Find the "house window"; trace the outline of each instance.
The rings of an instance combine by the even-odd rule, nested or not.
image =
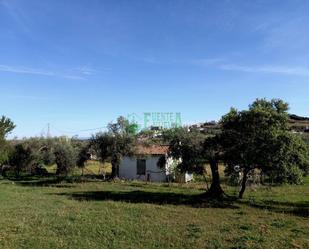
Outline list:
[[[146,160],[144,159],[137,159],[137,175],[146,175]]]

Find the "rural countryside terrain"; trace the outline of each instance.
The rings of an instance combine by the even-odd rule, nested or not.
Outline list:
[[[309,7],[309,0],[0,0],[0,249],[309,249]]]
[[[1,168],[2,176],[0,182],[1,217],[0,242],[1,248],[309,248],[309,226],[309,179],[308,175],[309,158],[307,125],[308,119],[288,114],[288,105],[280,100],[270,100],[261,99],[255,101],[247,110],[239,111],[233,109],[218,122],[160,130],[145,130],[137,132],[136,125],[119,116],[117,123],[111,123],[107,132],[97,134],[88,140],[60,137],[40,137],[18,140],[6,140],[6,135],[14,129],[15,125],[11,120],[3,116],[0,123],[1,133]],[[123,157],[135,153],[136,147],[142,144],[146,149],[163,144],[169,148],[166,156],[181,159],[172,170],[182,172],[187,170],[194,173],[193,181],[186,183],[178,183],[171,179],[166,182],[159,183],[148,180],[132,180],[119,177],[119,168]],[[159,158],[158,167],[165,158]]]

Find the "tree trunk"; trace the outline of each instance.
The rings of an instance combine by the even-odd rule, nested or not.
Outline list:
[[[116,176],[116,165],[113,163],[112,164],[112,168],[111,177],[113,180]]]
[[[5,170],[4,165],[0,165],[1,176],[2,175],[4,177],[6,177],[6,173]]]
[[[206,184],[206,188],[208,192],[209,190],[209,188],[207,179],[206,174],[208,173],[204,172],[203,173],[203,177]]]
[[[119,165],[116,163],[112,163],[112,169],[111,178],[113,179],[117,177],[119,177]]]
[[[214,159],[210,161],[210,165],[212,177],[212,182],[210,188],[207,192],[207,196],[215,198],[219,198],[222,197],[224,192],[221,187],[220,182],[220,178],[218,166],[218,161]]]
[[[119,177],[119,164],[117,164],[116,167],[116,177]]]
[[[20,176],[20,169],[17,165],[16,173],[16,177],[19,178]]]
[[[248,178],[248,173],[250,173],[246,170],[244,170],[244,173],[241,185],[241,189],[239,193],[239,198],[242,199],[243,197],[244,192],[245,192],[247,180]]]

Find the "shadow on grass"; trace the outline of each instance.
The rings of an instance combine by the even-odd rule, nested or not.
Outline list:
[[[282,213],[289,214],[301,217],[309,217],[309,201],[298,202],[263,201],[255,202],[249,201],[244,200],[238,201],[233,198],[223,198],[218,200],[205,197],[205,194],[189,194],[169,192],[156,192],[140,190],[135,191],[96,191],[86,192],[64,193],[56,194],[59,195],[65,196],[78,201],[115,201],[131,203],[145,203],[161,205],[185,205],[197,208],[224,208],[237,209],[241,208],[236,204],[244,204],[251,207],[277,213]]]
[[[309,201],[296,202],[280,201],[267,200],[261,201],[256,202],[248,200],[249,201],[241,201],[241,203],[248,205],[248,206],[260,209],[278,213],[284,213],[302,217],[309,217]]]
[[[61,193],[56,195],[68,196],[68,197],[78,201],[116,201],[130,203],[142,203],[146,204],[169,205],[186,205],[197,208],[224,208],[237,209],[240,207],[233,205],[232,201],[226,198],[226,199],[217,200],[213,199],[206,199],[204,195],[198,194],[188,194],[165,192],[157,192],[143,191],[140,190],[136,191],[93,191],[89,192],[67,193]]]
[[[41,176],[24,175],[19,177],[11,177],[5,178],[13,182],[17,185],[28,187],[46,187],[65,188],[72,188],[75,186],[71,184],[77,183],[92,182],[96,181],[101,180],[100,178],[93,176],[56,176],[54,174],[50,174],[43,177]]]
[[[260,200],[256,201],[248,200],[238,200],[231,198],[223,198],[219,200],[206,198],[204,194],[190,194],[170,192],[160,191],[149,191],[145,190],[126,191],[96,191],[86,192],[64,193],[57,194],[80,201],[106,201],[110,200],[115,201],[131,203],[146,203],[162,205],[186,205],[198,208],[228,208],[235,209],[239,208],[239,204],[246,205],[250,207],[277,213],[284,213],[306,218],[309,217],[309,201],[294,202],[270,200]],[[82,177],[78,176],[62,177],[55,177],[53,174],[45,177],[35,176],[24,176],[17,178],[12,177],[7,179],[16,182],[14,183],[21,186],[38,187],[73,188],[77,186],[73,183],[94,182],[102,179],[95,176],[86,176]],[[133,187],[141,188],[145,185],[131,183]]]

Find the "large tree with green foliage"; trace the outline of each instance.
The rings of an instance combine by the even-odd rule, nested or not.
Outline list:
[[[73,168],[76,164],[76,152],[73,147],[69,142],[60,142],[54,147],[55,160],[57,167],[56,174],[59,175],[67,175]]]
[[[224,149],[224,159],[228,168],[228,172],[232,172],[236,165],[242,175],[242,179],[241,188],[238,197],[242,198],[245,191],[248,176],[253,170],[258,169],[263,172],[278,175],[283,178],[288,177],[289,173],[296,168],[305,171],[308,166],[308,151],[303,143],[292,134],[290,133],[288,125],[288,104],[280,100],[275,100],[268,101],[265,99],[258,99],[251,104],[248,110],[239,111],[233,109],[221,119],[222,136],[221,144]],[[281,174],[284,170],[286,172]]]
[[[181,128],[172,128],[174,129],[165,130],[163,133],[163,140],[169,144],[169,157],[179,160],[178,168],[182,173],[187,171],[192,172],[199,174],[204,175],[205,167],[206,163],[210,164],[212,176],[212,181],[210,189],[207,192],[207,196],[212,197],[220,197],[224,194],[220,184],[220,179],[218,167],[218,164],[220,156],[220,148],[218,138],[217,136],[205,136],[199,131],[195,129]]]
[[[132,154],[134,150],[136,138],[135,135],[136,132],[134,128],[136,124],[130,124],[124,117],[119,117],[116,123],[111,123],[108,127],[108,131],[104,133],[98,133],[92,138],[91,145],[98,157],[102,162],[110,162],[112,165],[112,172],[111,177],[114,178],[119,176],[119,167],[123,156]]]

